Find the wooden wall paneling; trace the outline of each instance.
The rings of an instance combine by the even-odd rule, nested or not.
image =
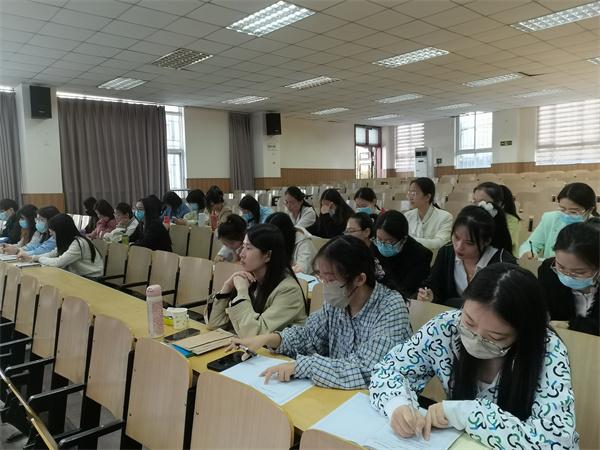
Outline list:
[[[534,172],[562,171],[579,170],[600,170],[600,163],[581,164],[561,165],[550,165],[538,166],[533,162],[525,162],[503,163],[492,164],[492,168],[457,169],[453,166],[439,166],[435,168],[436,176],[450,175],[490,173],[511,173]]]
[[[230,191],[230,178],[187,178],[187,189],[200,189],[205,193],[211,186],[216,185],[220,187],[222,191],[226,193]]]
[[[65,202],[63,193],[22,193],[22,199],[23,205],[28,204],[32,204],[37,206],[38,208],[46,206],[52,205],[58,208],[61,212],[65,212]]]

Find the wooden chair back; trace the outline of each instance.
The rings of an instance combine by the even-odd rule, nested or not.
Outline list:
[[[300,443],[300,450],[354,450],[363,449],[363,447],[348,441],[342,439],[338,437],[320,430],[310,429],[305,431],[302,435]]]
[[[212,288],[212,292],[218,292],[221,288],[227,279],[234,273],[238,271],[242,270],[242,265],[238,264],[226,262],[219,262],[215,264]]]
[[[89,334],[91,322],[89,308],[87,302],[77,297],[65,297],[62,304],[55,361],[54,368],[54,372],[74,383],[83,383],[87,358],[89,340]]]
[[[188,249],[187,256],[191,256],[206,259],[210,259],[210,249],[212,237],[212,230],[210,226],[193,226],[190,230],[189,244]]]
[[[453,308],[438,304],[416,300],[411,300],[409,306],[409,318],[414,334],[428,321],[439,314],[443,312],[452,310]]]
[[[330,240],[328,239],[315,236],[312,236],[311,239],[314,245],[317,252]]]
[[[212,278],[213,266],[212,261],[200,258],[190,257],[181,257],[179,264],[179,281],[176,300],[177,306],[182,306],[195,301],[208,299],[210,291],[210,283]]]
[[[163,292],[166,291],[175,290],[177,286],[177,275],[179,268],[179,256],[175,253],[157,250],[152,253],[152,266],[149,281],[150,285],[156,284],[161,286]],[[174,302],[175,294],[169,294],[167,295],[163,295],[163,301],[172,305]]]
[[[18,309],[16,313],[15,326],[15,330],[27,336],[32,337],[33,333],[34,321],[36,309],[36,301],[38,297],[39,285],[37,278],[27,275],[22,275],[21,280],[21,286],[19,294],[19,300]]]
[[[212,236],[212,243],[210,255],[210,259],[213,260],[217,255],[223,246],[222,242],[218,239],[218,233],[214,232]]]
[[[33,336],[32,349],[32,353],[42,358],[49,358],[54,356],[55,352],[57,328],[59,311],[62,303],[58,289],[53,286],[45,285],[40,288]]]
[[[125,279],[125,283],[147,282],[149,278],[149,271],[152,260],[152,251],[147,248],[133,245],[129,247],[126,276]],[[135,291],[144,294],[145,292],[145,286],[132,288]]]
[[[580,441],[579,445],[581,449],[600,449],[600,428],[597,421],[600,416],[600,379],[597,375],[600,371],[600,337],[557,327],[557,332],[565,344],[568,350],[571,373],[571,380],[575,398],[576,428],[580,435]]]
[[[316,283],[313,287],[311,294],[310,306],[309,310],[309,314],[321,308],[324,300],[323,293],[323,283]]]
[[[208,371],[201,374],[197,386],[194,420],[192,431],[191,449],[198,450],[247,448],[288,450],[293,442],[293,427],[287,414],[275,403],[266,396],[249,386],[219,374]]]
[[[140,338],[136,344],[130,394],[126,432],[128,436],[137,441],[145,447],[153,449],[171,449],[183,447],[187,400],[192,378],[191,369],[186,359],[174,349],[150,338]]]
[[[123,418],[125,393],[126,392],[129,355],[133,345],[133,335],[130,329],[120,320],[102,315],[96,315],[94,322],[93,340],[87,381],[86,396],[95,401],[107,409],[117,418]]]
[[[5,288],[5,287],[7,272],[9,265],[4,262],[0,262],[0,311],[2,308],[4,298]]]
[[[181,256],[186,256],[188,251],[188,240],[190,232],[190,227],[187,225],[183,225],[171,224],[169,230],[169,234],[171,239],[172,245],[172,251],[177,254]]]
[[[533,273],[537,278],[538,275],[538,269],[541,265],[543,261],[536,258],[532,259],[529,259],[524,255],[518,259],[518,265],[528,270]]]
[[[108,242],[97,238],[92,241],[98,252],[101,255],[105,263],[108,254],[109,244]]]
[[[21,277],[21,270],[13,266],[8,268],[7,272],[3,305],[1,317],[9,321],[14,321],[16,313]]]
[[[126,273],[125,272],[129,250],[129,246],[118,243],[110,243],[108,250],[108,255],[105,266],[105,276],[112,276]],[[123,284],[123,278],[110,280],[112,284]]]

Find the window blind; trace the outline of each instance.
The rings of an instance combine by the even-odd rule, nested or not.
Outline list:
[[[413,172],[415,168],[415,148],[422,147],[424,146],[424,123],[401,125],[396,127],[395,158],[395,170],[401,172]]]

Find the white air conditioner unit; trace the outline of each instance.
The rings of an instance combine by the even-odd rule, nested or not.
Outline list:
[[[433,177],[434,173],[433,168],[433,160],[432,149],[428,147],[419,147],[415,149],[415,177]]]

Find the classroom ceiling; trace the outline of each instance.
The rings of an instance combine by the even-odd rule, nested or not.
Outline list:
[[[14,86],[24,83],[55,86],[63,92],[134,99],[175,105],[246,111],[276,111],[291,117],[386,125],[436,119],[474,110],[490,111],[600,97],[600,67],[585,60],[600,56],[600,17],[596,17],[550,29],[528,33],[512,28],[510,24],[590,2],[590,0],[291,0],[294,4],[315,10],[316,14],[259,38],[226,29],[228,25],[271,4],[277,0],[0,0],[0,85]],[[157,67],[150,63],[180,47],[215,55],[182,71]],[[391,69],[372,62],[427,47],[437,47],[451,53],[440,57]],[[474,89],[461,83],[516,72],[536,75]],[[148,81],[128,91],[111,91],[95,87],[118,76]],[[299,91],[283,86],[319,76],[339,78],[335,83]],[[221,102],[243,96],[270,97],[264,101],[247,105],[228,105]],[[417,93],[421,98],[389,104],[376,103],[377,99]],[[315,117],[312,112],[333,108],[349,108],[336,114]],[[524,98],[515,96],[541,90],[555,91],[547,95]],[[442,111],[435,108],[466,103],[474,105]],[[368,117],[397,114],[393,119],[368,121]]]

